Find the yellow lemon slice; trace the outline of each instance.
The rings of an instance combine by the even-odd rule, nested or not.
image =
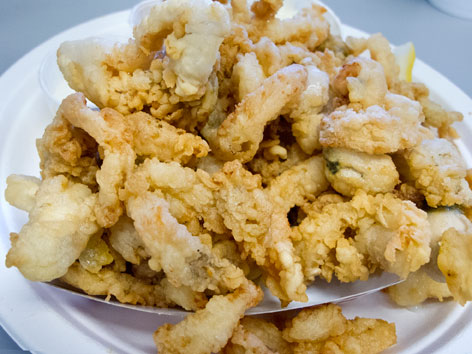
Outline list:
[[[411,82],[412,78],[412,72],[414,64],[415,58],[415,50],[414,46],[412,42],[408,42],[404,44],[399,46],[394,47],[393,54],[395,55],[396,61],[400,68],[399,78],[408,82]]]

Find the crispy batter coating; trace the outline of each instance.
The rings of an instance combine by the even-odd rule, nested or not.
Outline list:
[[[286,327],[283,331],[283,337],[295,343],[293,347],[293,353],[378,353],[386,349],[396,343],[395,325],[379,319],[357,318],[352,320],[348,320],[342,315],[340,306],[330,304],[314,308],[302,310],[297,316],[287,323]]]
[[[167,81],[173,80],[175,87],[175,93],[184,98],[191,96],[202,97],[206,84],[217,59],[219,47],[225,36],[229,34],[230,29],[229,16],[226,10],[220,3],[207,0],[186,0],[182,1],[171,0],[156,4],[142,22],[135,27],[134,34],[139,46],[146,52],[159,51],[164,43],[169,61],[164,74],[167,78],[163,78]],[[199,60],[195,60],[198,56]]]
[[[111,267],[105,267],[95,273],[89,272],[78,263],[74,263],[68,270],[61,280],[81,290],[90,295],[114,296],[119,301],[123,303],[138,304],[148,306],[169,307],[178,305],[187,310],[196,310],[204,307],[207,301],[205,296],[201,293],[195,292],[186,287],[174,287],[164,278],[157,284],[147,280],[136,278],[129,274],[120,272],[115,270]]]
[[[275,14],[273,11],[269,14],[265,14],[261,17],[259,11],[255,12],[255,17],[253,21],[246,25],[248,32],[250,38],[255,42],[264,37],[268,38],[277,45],[292,42],[303,44],[307,49],[312,51],[317,47],[328,37],[329,31],[329,24],[323,16],[322,16],[326,9],[313,3],[312,6],[303,9],[292,18],[282,20],[274,16]],[[269,1],[259,1],[254,4],[252,10],[260,8],[255,4],[266,3]]]
[[[251,160],[256,153],[263,138],[264,127],[271,121],[277,118],[289,102],[297,97],[305,87],[307,73],[302,66],[294,64],[278,71],[268,78],[264,80],[261,86],[243,99],[236,107],[235,111],[228,116],[221,124],[217,132],[217,141],[212,144],[210,140],[210,146],[216,145],[218,156],[226,160],[238,159],[244,162]]]
[[[60,277],[66,273],[68,268],[79,256],[86,247],[90,237],[99,230],[94,212],[94,208],[97,202],[96,195],[92,194],[89,188],[82,184],[72,182],[60,174],[59,176],[43,180],[34,196],[34,203],[29,206],[29,219],[18,234],[12,232],[11,237],[12,246],[7,255],[6,260],[7,267],[16,266],[26,278],[35,281],[49,281]],[[10,191],[5,194],[13,205],[20,204],[15,200],[23,200],[31,196],[29,190],[15,188],[17,194]],[[26,185],[31,181],[25,180]]]
[[[399,182],[399,175],[393,162],[389,155],[373,155],[342,148],[327,148],[323,150],[323,155],[326,163],[324,171],[327,179],[333,188],[338,192],[346,196],[353,196],[358,188],[370,193],[385,193],[392,192],[394,188]]]
[[[193,234],[204,233],[211,231],[221,234],[226,231],[222,217],[217,213],[215,198],[213,192],[216,188],[209,174],[202,170],[195,171],[190,168],[183,167],[179,164],[175,162],[166,163],[160,162],[155,158],[151,159],[147,159],[140,165],[136,168],[126,181],[126,188],[121,197],[125,199],[130,195],[139,195],[149,190],[154,190],[169,203],[170,211],[172,215],[176,218],[178,222],[184,224]]]
[[[323,341],[331,337],[337,336],[345,332],[347,328],[347,320],[342,314],[342,308],[333,304],[327,304],[329,305],[307,309],[302,311],[286,325],[283,331],[283,338],[289,342],[301,342],[312,341],[314,342]]]
[[[466,232],[461,232],[453,228],[444,232],[441,241],[438,258],[438,267],[444,275],[449,289],[455,301],[462,305],[472,300],[472,276],[470,272],[472,261],[470,257],[472,250],[472,229],[469,228]]]
[[[130,197],[127,201],[127,210],[147,252],[151,257],[149,261],[150,268],[158,272],[162,269],[171,283],[177,287],[184,285],[201,292],[208,289],[218,292],[222,292],[239,287],[245,278],[243,272],[232,264],[226,259],[221,259],[212,253],[210,248],[201,242],[199,238],[191,234],[184,225],[178,223],[176,219],[170,214],[168,202],[151,192],[146,192],[138,196]]]
[[[323,159],[320,155],[316,155],[296,165],[285,171],[280,175],[272,180],[268,187],[268,192],[273,202],[277,204],[279,208],[288,213],[289,210],[296,205],[300,206],[307,200],[313,201],[317,195],[327,189],[329,185],[324,175],[324,163]]]
[[[224,165],[223,170],[212,177],[218,186],[217,199],[217,206],[219,214],[223,216],[225,225],[231,230],[235,240],[242,244],[245,255],[249,255],[268,273],[266,283],[270,290],[281,299],[287,301],[293,300],[306,301],[305,289],[301,267],[295,254],[290,237],[290,229],[286,212],[274,206],[269,196],[261,187],[261,181],[259,177],[245,170],[239,161],[235,160]]]
[[[182,129],[179,129],[168,123],[162,120],[158,120],[150,115],[143,112],[138,112],[125,117],[127,125],[133,137],[133,148],[137,155],[143,158],[156,158],[163,162],[175,161],[180,163],[185,164],[193,157],[200,158],[207,155],[209,151],[209,146],[203,139]]]
[[[200,354],[217,352],[224,347],[231,336],[239,321],[243,316],[245,311],[251,307],[256,306],[262,298],[262,291],[251,282],[247,282],[232,293],[224,296],[218,295],[212,297],[207,304],[205,308],[194,313],[188,316],[181,322],[175,325],[167,324],[161,327],[155,332],[154,337],[159,352],[164,354],[167,353],[183,353]]]
[[[292,126],[292,133],[303,151],[310,155],[316,150],[320,150],[321,146],[319,142],[319,126],[322,116],[320,113],[323,107],[327,104],[329,97],[329,76],[324,72],[312,65],[306,67],[307,73],[307,86],[300,96],[299,101],[295,104],[295,108],[290,113],[290,117],[293,121]]]
[[[447,206],[457,205],[472,206],[472,192],[466,180],[466,165],[460,153],[453,143],[445,139],[436,138],[423,140],[421,144],[410,150],[405,153],[406,160],[409,168],[409,172],[414,180],[416,188],[425,195],[428,205],[434,207],[442,205]]]
[[[333,271],[341,281],[353,281],[359,279],[366,279],[371,271],[377,267],[404,277],[429,261],[431,232],[426,217],[426,213],[419,209],[411,202],[401,200],[388,193],[371,196],[359,190],[349,202],[337,202],[325,205],[321,210],[311,212],[294,231],[296,249],[302,260],[303,268],[306,280],[311,281],[316,276],[321,276],[330,281]]]
[[[349,96],[350,103],[359,103],[364,109],[373,105],[382,105],[388,90],[385,76],[381,64],[368,58],[360,57],[349,58],[333,80],[333,86],[336,92],[344,96]]]
[[[399,150],[411,148],[420,142],[426,129],[420,125],[424,119],[419,103],[411,100],[406,97],[390,93],[385,96],[384,107],[374,105],[358,112],[351,108],[344,106],[336,110],[322,119],[320,127],[320,142],[323,147],[339,147],[348,148],[371,154],[393,153]]]
[[[347,40],[347,44],[354,55],[360,55],[364,50],[368,49],[370,53],[371,58],[381,64],[389,87],[394,86],[398,80],[399,68],[396,62],[394,54],[393,54],[388,40],[379,33],[372,35],[367,39],[349,37]]]
[[[443,301],[444,299],[452,296],[447,284],[442,282],[437,281],[430,277],[425,268],[426,267],[422,267],[418,270],[408,275],[407,279],[404,281],[391,287],[387,288],[387,292],[390,297],[397,305],[406,307],[415,306],[431,298]]]
[[[5,200],[9,202],[13,206],[29,213],[33,208],[35,204],[35,196],[41,184],[41,180],[36,177],[20,175],[14,175],[14,174],[7,177],[7,188],[5,191]]]
[[[109,240],[110,246],[122,256],[126,261],[136,265],[140,264],[143,259],[149,258],[144,246],[133,224],[133,220],[126,215],[123,215],[109,230]]]
[[[49,178],[62,174],[76,182],[82,183],[88,186],[94,191],[97,187],[97,183],[95,177],[98,167],[97,160],[98,146],[95,140],[87,133],[83,130],[72,125],[67,118],[68,113],[63,109],[59,109],[54,119],[47,127],[42,137],[37,140],[36,144],[40,160],[41,178]]]

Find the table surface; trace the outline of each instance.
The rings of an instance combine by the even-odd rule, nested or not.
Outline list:
[[[423,0],[324,0],[337,14],[342,22],[370,33],[381,32],[394,44],[401,44],[410,41],[414,43],[417,56],[450,79],[468,95],[472,97],[472,77],[470,69],[470,62],[472,58],[472,49],[470,42],[472,31],[472,21],[456,18],[442,13]],[[127,0],[100,1],[92,0],[13,0],[15,1],[0,1],[0,73],[4,72],[16,61],[35,47],[55,34],[85,21],[105,14],[130,8],[139,1]],[[10,337],[0,328],[0,353],[24,353]]]

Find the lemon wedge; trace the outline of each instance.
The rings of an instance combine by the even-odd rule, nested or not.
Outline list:
[[[415,50],[414,46],[412,42],[408,42],[402,45],[394,47],[393,54],[395,55],[396,61],[400,69],[399,78],[408,82],[411,82],[412,78],[412,72],[414,64],[415,58]]]

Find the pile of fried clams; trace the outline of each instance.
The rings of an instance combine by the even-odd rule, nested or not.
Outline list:
[[[423,84],[400,81],[398,67],[387,40],[378,33],[366,39],[348,38],[346,42],[331,34],[322,7],[314,5],[283,21],[275,16],[282,4],[282,0],[258,0],[249,8],[245,1],[169,0],[157,4],[134,30],[134,38],[122,46],[108,46],[96,39],[66,42],[58,49],[58,64],[70,86],[78,92],[63,100],[55,117],[37,142],[42,179],[12,174],[7,180],[6,200],[29,214],[29,220],[18,233],[12,233],[6,266],[16,266],[27,279],[44,282],[59,279],[92,295],[114,296],[120,302],[162,307],[178,306],[196,312],[177,325],[164,325],[153,336],[160,353],[306,353],[376,353],[396,343],[395,326],[381,320],[361,319],[347,320],[335,304],[304,310],[294,318],[277,326],[262,319],[243,318],[245,311],[262,299],[261,283],[285,305],[292,301],[307,301],[306,288],[318,278],[330,281],[334,276],[342,282],[365,280],[376,270],[394,273],[407,280],[387,290],[392,299],[402,306],[416,305],[428,298],[453,298],[462,305],[472,298],[472,239],[470,174],[453,140],[458,136],[451,124],[462,119],[461,113],[446,111],[429,99],[429,91]],[[100,108],[88,108],[86,98]]]

